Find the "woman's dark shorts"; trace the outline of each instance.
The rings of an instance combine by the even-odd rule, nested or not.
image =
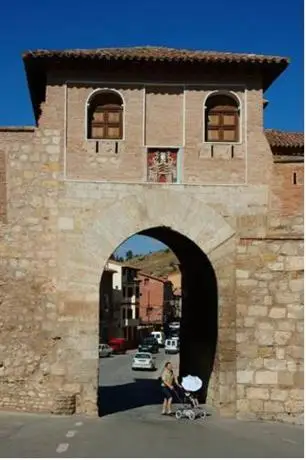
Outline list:
[[[168,400],[173,397],[172,394],[171,390],[167,387],[163,386],[160,388],[162,388],[162,392],[164,396],[164,398]]]

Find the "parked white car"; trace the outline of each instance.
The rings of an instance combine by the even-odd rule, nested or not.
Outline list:
[[[104,357],[108,357],[112,355],[113,351],[113,350],[109,345],[105,344],[99,344],[99,356],[100,358]]]
[[[168,338],[165,343],[165,353],[168,354],[172,353],[174,354],[178,353],[180,349],[179,340],[178,338],[174,337],[172,338]]]
[[[132,365],[132,370],[141,369],[155,370],[156,366],[155,357],[150,353],[143,352],[139,352],[134,355]]]
[[[164,347],[165,343],[165,336],[164,332],[160,331],[152,331],[150,335],[154,337],[157,341],[160,347]]]

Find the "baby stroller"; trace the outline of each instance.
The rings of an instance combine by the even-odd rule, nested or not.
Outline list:
[[[180,419],[183,417],[187,417],[191,420],[195,420],[197,418],[205,419],[207,414],[207,413],[204,409],[200,407],[196,396],[196,392],[199,391],[202,386],[202,380],[198,377],[189,375],[182,379],[182,388],[183,398],[177,393],[175,394],[182,405],[175,413],[176,418]]]

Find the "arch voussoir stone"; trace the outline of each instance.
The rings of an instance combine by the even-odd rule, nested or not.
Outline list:
[[[233,235],[235,231],[217,212],[200,199],[193,197],[186,197],[180,193],[164,190],[147,190],[138,195],[131,194],[113,204],[101,209],[96,220],[90,224],[84,233],[81,250],[83,253],[81,257],[84,261],[89,257],[94,258],[89,262],[90,266],[98,264],[101,270],[112,252],[128,238],[141,231],[154,227],[165,226],[187,237],[195,243],[205,252],[211,251]]]
[[[165,226],[187,237],[195,243],[207,254],[213,250],[235,233],[234,229],[212,208],[201,199],[194,196],[187,196],[180,192],[170,191],[166,189],[143,189],[141,193],[134,193],[127,194],[122,198],[119,194],[117,200],[103,207],[103,200],[99,200],[95,205],[97,208],[94,221],[88,222],[81,235],[77,248],[72,241],[71,246],[64,249],[69,255],[63,276],[69,284],[69,278],[78,290],[76,279],[80,279],[80,264],[82,264],[84,276],[90,280],[90,289],[94,289],[101,276],[104,267],[109,257],[116,249],[121,244],[127,239],[137,233],[154,227]],[[82,284],[79,289],[83,289]]]

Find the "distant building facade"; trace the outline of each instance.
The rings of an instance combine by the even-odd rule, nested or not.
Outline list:
[[[137,341],[137,328],[139,324],[139,300],[140,296],[139,285],[139,281],[137,278],[137,274],[138,270],[128,265],[114,261],[109,261],[107,264],[107,268],[113,271],[112,285],[113,299],[113,313],[112,317],[113,321],[113,337],[124,337],[132,344]]]
[[[166,279],[140,272],[137,277],[140,281],[140,319],[141,325],[145,325],[162,326],[164,322],[164,314],[168,309],[171,304],[173,298],[172,295],[172,284]]]
[[[114,307],[113,286],[113,275],[117,272],[109,267],[107,267],[103,272],[100,285],[100,291],[99,314],[99,343],[107,343],[110,338],[114,335],[116,327],[115,326],[115,311]]]
[[[173,299],[172,304],[173,310],[173,314],[176,318],[180,318],[182,313],[182,290],[181,286],[182,280],[181,272],[179,270],[169,274],[167,278],[172,284],[172,289]]]

